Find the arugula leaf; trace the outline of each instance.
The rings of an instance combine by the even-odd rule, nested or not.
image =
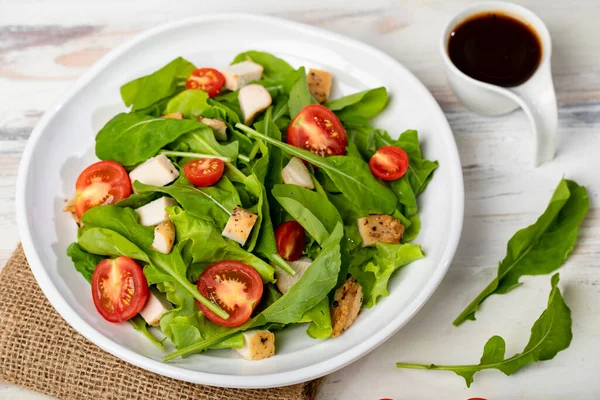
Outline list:
[[[79,246],[84,250],[90,253],[106,256],[115,257],[124,256],[141,261],[150,262],[147,255],[136,245],[118,233],[109,229],[92,227],[84,229],[78,239]]]
[[[133,186],[138,193],[160,192],[168,194],[176,200],[184,209],[198,218],[214,223],[219,229],[223,229],[227,223],[233,209],[241,203],[237,190],[226,177],[221,178],[218,183],[210,187],[194,187],[182,174],[174,184],[169,186],[159,187],[143,184],[138,181],[135,182]]]
[[[120,207],[139,208],[163,196],[161,193],[155,192],[149,192],[147,193],[133,193],[128,197],[113,204]]]
[[[334,205],[321,195],[317,193],[296,185],[286,184],[278,184],[273,187],[272,192],[274,197],[285,210],[289,214],[304,227],[307,233],[321,245],[325,242],[338,223],[342,223],[341,217]]]
[[[218,335],[211,339],[202,341],[167,355],[162,360],[167,361],[178,357],[182,357],[205,350],[215,344],[242,331],[272,323],[281,324],[287,324],[299,322],[305,314],[320,303],[336,285],[341,262],[340,251],[340,241],[343,235],[343,226],[339,223],[323,246],[323,250],[296,284],[284,295],[247,323],[228,332]]]
[[[517,232],[509,241],[507,247],[507,255],[499,264],[497,277],[473,300],[453,322],[456,327],[467,319],[475,320],[475,313],[486,298],[494,294],[504,294],[521,285],[518,279],[522,276],[547,274],[556,270],[564,263],[573,250],[577,239],[579,226],[582,222],[589,208],[589,200],[586,188],[578,185],[574,182],[562,179],[555,191],[547,208],[534,224]]]
[[[92,275],[96,267],[104,258],[100,256],[86,252],[78,243],[74,242],[75,243],[71,243],[67,249],[67,254],[72,260],[74,264],[76,270],[81,273],[90,284],[91,282]]]
[[[122,98],[126,106],[132,106],[132,111],[144,109],[166,98],[168,98],[184,87],[185,82],[191,73],[195,70],[195,66],[185,59],[178,57],[162,68],[152,74],[141,77],[130,82],[122,86],[120,90]]]
[[[189,210],[184,211],[178,207],[168,208],[171,220],[175,225],[178,239],[178,243],[185,243],[184,253],[187,254],[193,263],[199,263],[208,264],[227,259],[240,261],[254,268],[261,276],[264,282],[274,282],[274,268],[251,253],[244,250],[236,243],[230,240],[225,239],[217,229],[210,223],[195,217]]]
[[[207,109],[210,107],[207,101],[208,99],[208,94],[201,90],[185,90],[169,100],[166,107],[165,114],[169,114],[179,112],[183,114],[185,118],[195,118],[202,114]]]
[[[285,153],[295,156],[323,169],[343,194],[365,214],[392,214],[397,204],[397,197],[385,185],[373,177],[367,164],[353,157],[339,156],[321,157],[307,151],[270,138],[243,124],[235,124],[239,129],[253,136],[258,137],[270,144],[281,149]]]
[[[204,125],[192,120],[183,120],[155,118],[139,114],[129,114],[121,113],[110,120],[99,132],[96,137],[96,156],[103,160],[113,160],[125,166],[132,166],[143,162],[157,154],[159,150],[188,132],[200,129],[208,129]]]
[[[133,209],[120,207],[112,205],[94,207],[85,212],[81,218],[85,226],[102,228],[112,230],[126,238],[147,254],[150,263],[143,269],[149,284],[161,284],[165,282],[169,283],[171,291],[181,289],[205,305],[214,312],[227,318],[227,314],[199,293],[196,286],[189,281],[186,276],[187,267],[184,262],[179,251],[173,250],[168,254],[163,254],[151,249],[154,238],[154,228],[143,226],[138,223],[138,216]],[[171,296],[169,300],[176,303]]]
[[[358,257],[362,263],[352,262],[350,266],[350,273],[356,278],[363,288],[364,308],[370,308],[376,304],[379,297],[386,296],[389,294],[387,288],[389,280],[394,272],[400,268],[414,261],[424,257],[424,255],[419,245],[411,244],[390,244],[376,243],[376,251],[368,263],[364,264],[364,258],[368,258],[372,255],[366,252],[362,253],[362,257]],[[351,254],[351,258],[355,258],[355,254]]]
[[[336,113],[339,118],[343,120],[347,118],[353,118],[369,119],[380,113],[386,106],[388,99],[387,91],[385,87],[381,87],[372,89],[342,97],[334,100],[329,101],[324,105]]]
[[[486,343],[480,363],[476,365],[451,365],[417,364],[400,362],[396,364],[398,368],[404,368],[452,371],[464,378],[468,388],[472,384],[474,374],[479,371],[487,369],[497,369],[507,375],[511,375],[523,367],[533,363],[552,359],[561,351],[569,347],[572,339],[572,327],[571,311],[565,302],[557,285],[559,281],[559,274],[555,274],[551,280],[552,289],[550,293],[547,307],[532,327],[529,342],[522,352],[505,359],[505,340],[499,336],[493,336]]]
[[[141,315],[138,314],[134,317],[129,320],[129,321],[136,331],[140,332],[146,338],[157,347],[162,350],[164,350],[164,342],[166,338],[159,340],[153,335],[152,335],[146,322]]]
[[[269,53],[252,50],[250,51],[242,52],[235,57],[231,64],[235,64],[244,61],[251,61],[256,63],[262,65],[264,69],[263,73],[263,77],[269,79],[278,79],[285,78],[290,73],[295,70],[285,61]]]
[[[330,337],[332,332],[332,327],[331,316],[328,297],[324,297],[317,306],[305,313],[299,323],[307,322],[311,322],[307,330],[307,334],[314,339],[324,339]]]
[[[315,104],[317,103],[312,96],[308,88],[307,80],[305,70],[303,66],[299,70],[299,77],[291,89],[288,102],[290,116],[292,119],[297,116],[304,107],[310,104]]]

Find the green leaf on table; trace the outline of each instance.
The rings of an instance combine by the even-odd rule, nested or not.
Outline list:
[[[359,260],[364,262],[359,263],[354,260],[350,266],[350,273],[356,278],[363,288],[363,306],[369,308],[377,304],[379,297],[388,296],[388,283],[393,273],[402,267],[424,257],[424,255],[419,245],[411,244],[392,244],[376,243],[376,251],[373,255],[362,249],[358,255]],[[357,257],[355,253],[351,253],[351,259]],[[361,260],[361,256],[365,258],[365,260]]]
[[[153,73],[134,80],[122,86],[120,90],[122,98],[126,106],[132,106],[132,111],[141,110],[172,96],[180,90],[184,89],[186,80],[195,69],[194,65],[185,59],[178,57],[162,68]]]
[[[213,224],[198,218],[187,210],[183,210],[178,207],[168,209],[171,220],[175,225],[178,239],[178,243],[185,243],[183,252],[190,258],[193,264],[202,264],[206,266],[215,262],[223,260],[234,260],[242,262],[254,268],[261,276],[264,282],[270,282],[274,281],[274,268],[253,254],[243,249],[236,243],[223,237],[220,232]]]
[[[76,270],[82,274],[87,281],[91,283],[92,275],[96,267],[104,258],[100,256],[86,252],[78,243],[74,242],[75,243],[71,243],[67,249],[67,254],[72,260],[74,264]]]
[[[378,87],[380,88],[371,89],[339,98],[334,100],[328,101],[325,106],[334,111],[341,120],[348,118],[354,119],[358,118],[363,119],[368,119],[372,118],[381,112],[386,106],[388,99],[387,91],[385,87]]]
[[[200,129],[210,129],[196,121],[156,118],[134,113],[130,114],[121,113],[111,119],[99,132],[96,137],[96,156],[103,160],[113,160],[125,166],[133,166],[143,162],[156,155],[158,151],[184,134]]]
[[[494,294],[504,294],[521,285],[519,281],[520,276],[541,275],[550,273],[561,267],[573,250],[577,239],[579,227],[583,220],[589,208],[589,199],[586,188],[578,185],[573,181],[562,179],[556,189],[547,208],[534,224],[517,232],[508,242],[506,256],[499,264],[497,276],[467,307],[452,323],[457,326],[467,319],[475,320],[475,313],[486,298]]]
[[[486,343],[480,363],[476,365],[452,365],[418,364],[399,362],[396,367],[402,368],[452,371],[464,378],[468,388],[472,384],[475,373],[486,369],[497,369],[507,375],[511,375],[520,369],[535,362],[553,359],[559,352],[569,347],[572,339],[572,326],[571,311],[565,302],[557,285],[559,281],[559,274],[555,274],[551,280],[552,289],[550,293],[547,307],[532,327],[529,341],[522,352],[505,359],[505,340],[499,336],[494,336]]]

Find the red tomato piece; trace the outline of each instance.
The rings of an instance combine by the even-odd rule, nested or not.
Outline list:
[[[207,93],[211,98],[219,94],[225,82],[225,78],[218,70],[211,68],[199,68],[194,71],[186,81],[186,89],[194,89],[201,90]]]
[[[220,180],[224,171],[224,162],[219,159],[197,159],[187,163],[184,167],[184,173],[186,177],[193,185],[203,187],[211,186]]]
[[[347,142],[347,135],[341,122],[333,112],[324,106],[317,104],[312,104],[303,108],[301,112],[291,121],[287,131],[287,143],[294,146],[310,151],[315,154],[322,156],[326,156],[341,155],[345,154]]]
[[[287,221],[278,226],[275,232],[275,236],[278,253],[287,261],[296,261],[301,257],[305,244],[306,236],[304,228],[297,221]]]
[[[488,400],[484,398],[479,398],[479,397],[477,398],[470,398],[466,400]]]
[[[113,161],[99,161],[86,168],[79,176],[76,182],[76,189],[75,212],[79,218],[89,209],[95,206],[110,204],[131,196],[131,183],[127,171],[119,164]]]
[[[203,314],[211,321],[221,326],[234,327],[241,325],[249,319],[254,309],[259,303],[263,293],[263,284],[260,276],[255,269],[241,262],[226,260],[210,265],[202,274],[197,284],[199,292],[209,300],[230,314],[228,319],[221,318],[199,302],[197,303]]]
[[[142,269],[135,261],[128,257],[121,256],[116,259],[105,259],[98,264],[92,276],[92,298],[98,312],[107,320],[111,322],[122,322],[131,319],[141,311],[147,303],[149,296],[148,284]]]
[[[406,174],[409,164],[409,159],[407,153],[402,149],[395,146],[383,146],[377,150],[375,154],[371,158],[369,162],[369,166],[373,174],[382,180],[391,181],[399,179]]]

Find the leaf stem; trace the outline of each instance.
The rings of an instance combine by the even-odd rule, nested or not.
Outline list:
[[[242,161],[247,162],[247,163],[251,161],[251,158],[246,156],[242,154],[238,154],[238,157],[236,157]]]
[[[258,152],[259,148],[259,143],[260,142],[256,141],[253,146],[250,153],[249,158],[249,160],[251,160],[255,158]]]
[[[475,319],[472,315],[477,309],[479,304],[485,300],[497,287],[498,283],[497,278],[496,278],[473,300],[461,313],[453,322],[453,326],[458,326],[463,323],[467,319]]]
[[[185,157],[195,158],[202,159],[219,159],[225,162],[231,162],[231,158],[206,154],[195,153],[189,152],[185,152],[166,150],[162,150],[159,152],[168,156]]]
[[[238,333],[242,329],[238,328],[234,328],[233,330],[224,333],[213,337],[207,340],[201,341],[189,346],[171,353],[163,357],[163,361],[169,361],[178,357],[186,356],[196,352],[204,350]]]
[[[287,273],[292,276],[295,276],[296,272],[288,263],[285,259],[278,254],[273,254],[270,258],[273,263]]]

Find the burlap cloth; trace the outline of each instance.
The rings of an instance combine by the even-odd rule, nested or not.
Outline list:
[[[227,389],[191,384],[156,375],[126,363],[105,352],[74,331],[49,304],[32,275],[20,245],[0,274],[0,380],[61,399],[87,400],[110,399],[211,400],[215,399],[248,400],[314,400],[320,380],[281,388],[257,390]]]

